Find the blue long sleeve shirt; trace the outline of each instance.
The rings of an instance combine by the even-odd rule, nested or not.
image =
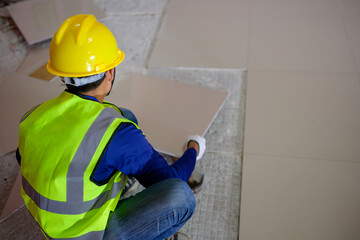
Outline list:
[[[117,170],[129,176],[135,177],[144,187],[148,187],[160,181],[170,178],[179,178],[185,181],[188,181],[195,166],[196,160],[196,150],[193,148],[188,149],[176,162],[169,166],[166,161],[150,144],[140,129],[136,128],[133,124],[128,123],[124,123],[114,135],[112,139],[97,165],[91,176],[91,180],[95,183],[101,185],[106,183]],[[135,116],[127,109],[120,108],[125,118],[137,122]],[[97,101],[97,99],[89,96],[81,96],[91,101]],[[17,158],[20,164],[21,160],[21,157],[17,149]]]

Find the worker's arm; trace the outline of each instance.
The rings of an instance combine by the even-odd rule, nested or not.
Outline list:
[[[112,140],[99,163],[92,177],[92,181],[99,183],[101,183],[110,176],[113,171],[116,170],[120,171],[129,176],[133,176],[145,187],[150,186],[162,180],[170,178],[179,178],[185,181],[188,181],[195,166],[197,151],[193,148],[188,149],[181,158],[171,165],[168,165],[166,161],[149,143],[141,131],[131,124],[123,124]]]

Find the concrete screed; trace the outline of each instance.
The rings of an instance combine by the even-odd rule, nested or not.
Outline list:
[[[160,26],[167,1],[163,0],[152,0],[124,1],[112,0],[108,1],[94,0],[98,5],[108,13],[109,17],[104,23],[113,31],[119,46],[126,54],[126,59],[118,68],[119,73],[135,72],[168,79],[174,81],[188,83],[220,90],[225,90],[229,92],[229,96],[223,108],[205,135],[207,142],[207,152],[197,165],[195,171],[206,173],[203,188],[196,196],[197,208],[192,218],[180,231],[188,235],[193,239],[238,239],[242,156],[246,78],[246,72],[240,69],[222,69],[158,67],[147,69],[147,64]],[[8,71],[12,72],[16,70],[26,56],[27,49],[49,44],[46,42],[40,43],[29,48],[9,17],[1,17],[0,28],[0,72]],[[32,219],[26,208],[22,207],[0,223],[0,239],[45,239],[36,224]],[[3,208],[19,170],[13,151],[0,157],[0,213]],[[136,190],[140,191],[141,187]]]

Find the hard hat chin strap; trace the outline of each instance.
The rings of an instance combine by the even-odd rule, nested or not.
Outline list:
[[[97,81],[103,78],[105,74],[105,72],[101,73],[94,75],[82,77],[60,77],[65,83],[76,87],[83,86]]]

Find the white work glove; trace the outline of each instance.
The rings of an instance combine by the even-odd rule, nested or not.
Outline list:
[[[198,144],[199,148],[199,150],[196,160],[202,159],[201,158],[203,155],[206,149],[206,142],[205,138],[202,137],[198,135],[192,135],[194,136],[189,136],[187,139],[187,144],[186,144],[188,147],[188,143],[191,141],[195,141]]]

